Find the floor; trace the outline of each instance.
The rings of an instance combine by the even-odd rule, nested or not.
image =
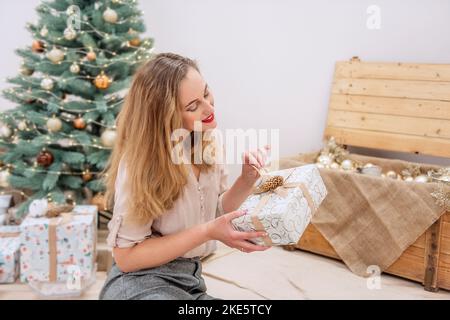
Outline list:
[[[443,299],[450,300],[450,291],[441,290],[437,293],[425,292],[420,284],[389,275],[382,275],[378,281],[358,277],[351,273],[344,264],[338,261],[302,251],[287,251],[279,247],[275,247],[263,252],[245,253],[227,247],[218,242],[218,250],[203,262],[203,273],[208,289],[208,294],[225,299],[254,299],[258,300],[271,299]],[[19,283],[0,285],[0,299],[43,299],[25,285]],[[95,300],[106,276],[106,272],[98,272],[96,282],[81,295],[74,299],[84,299]]]

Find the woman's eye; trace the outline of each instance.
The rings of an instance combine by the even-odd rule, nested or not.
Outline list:
[[[209,96],[209,92],[206,92],[204,96],[205,97]]]
[[[197,110],[198,108],[197,104],[195,104],[188,110],[192,112],[193,112]]]

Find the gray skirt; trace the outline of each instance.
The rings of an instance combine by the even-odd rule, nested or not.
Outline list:
[[[199,257],[189,258],[180,257],[163,265],[154,268],[144,269],[134,272],[122,272],[114,262],[100,293],[99,299],[106,300],[116,299],[125,300],[132,300],[136,299],[141,300],[222,300],[211,296],[206,293],[207,289],[202,274],[202,264]]]

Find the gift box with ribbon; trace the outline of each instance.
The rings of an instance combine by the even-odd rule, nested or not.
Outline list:
[[[26,282],[41,291],[43,284],[62,284],[61,290],[75,288],[70,284],[74,281],[82,285],[96,274],[96,221],[97,211],[95,206],[76,206],[67,212],[59,212],[62,210],[49,210],[45,216],[37,217],[28,215],[21,225],[21,241],[20,278],[22,282]]]
[[[271,178],[265,180],[260,186],[255,188],[252,195],[249,196],[240,207],[239,210],[247,210],[247,214],[232,220],[233,227],[239,231],[265,231],[268,235],[264,237],[251,239],[250,241],[256,244],[269,246],[293,244],[297,243],[317,209],[328,193],[316,165],[307,165],[285,170],[275,171],[270,173]]]
[[[14,283],[18,277],[19,271],[19,259],[20,237],[20,226],[1,226],[0,229],[0,283]]]

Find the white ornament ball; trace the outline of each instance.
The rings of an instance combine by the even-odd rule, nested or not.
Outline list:
[[[54,85],[54,83],[52,79],[47,77],[48,78],[44,78],[41,82],[41,84],[40,84],[42,88],[46,90],[50,90],[53,89]]]
[[[77,34],[75,30],[71,27],[67,27],[64,31],[64,38],[69,41],[75,39],[77,36]]]
[[[65,53],[61,50],[55,47],[54,48],[46,54],[47,58],[54,63],[56,63],[60,62],[64,59]]]
[[[346,160],[343,160],[341,164],[341,168],[344,170],[352,170],[353,168],[353,164],[352,160],[348,159],[344,159]]]
[[[317,161],[326,167],[330,165],[331,165],[332,161],[331,157],[328,155],[321,155],[319,156]]]
[[[116,139],[116,135],[117,135],[115,130],[108,129],[104,131],[101,136],[101,141],[104,146],[108,147],[112,147],[114,144]]]
[[[404,178],[404,181],[409,182],[410,182],[414,181],[414,178],[410,176],[408,176]]]
[[[22,131],[26,130],[27,126],[27,125],[26,121],[21,121],[17,124],[19,125],[17,126],[20,131]]]
[[[393,179],[397,179],[397,173],[394,171],[391,170],[386,173],[386,177]]]
[[[12,132],[10,128],[6,125],[2,125],[0,128],[0,137],[5,138],[7,138],[11,136]]]
[[[9,181],[8,181],[10,176],[10,172],[7,170],[4,170],[0,171],[0,186],[5,188],[9,187]]]
[[[68,7],[66,11],[66,14],[69,15],[69,16],[74,14],[80,11],[80,8],[76,5],[72,5]]]
[[[103,15],[103,19],[107,22],[112,23],[116,23],[118,19],[118,15],[116,11],[112,9],[108,8],[104,11]]]
[[[419,175],[415,177],[414,180],[416,182],[421,183],[425,183],[429,181],[429,179],[427,175]]]
[[[47,199],[36,199],[31,202],[28,209],[30,217],[37,218],[45,216],[47,212],[48,208],[48,203]]]
[[[53,117],[49,119],[48,119],[46,124],[49,131],[55,132],[60,130],[62,127],[62,122],[59,118]]]
[[[48,30],[46,26],[43,26],[42,30],[41,28],[40,34],[42,37],[46,37],[48,34]]]
[[[79,73],[80,71],[80,66],[76,63],[74,62],[70,67],[70,71],[75,74]]]

